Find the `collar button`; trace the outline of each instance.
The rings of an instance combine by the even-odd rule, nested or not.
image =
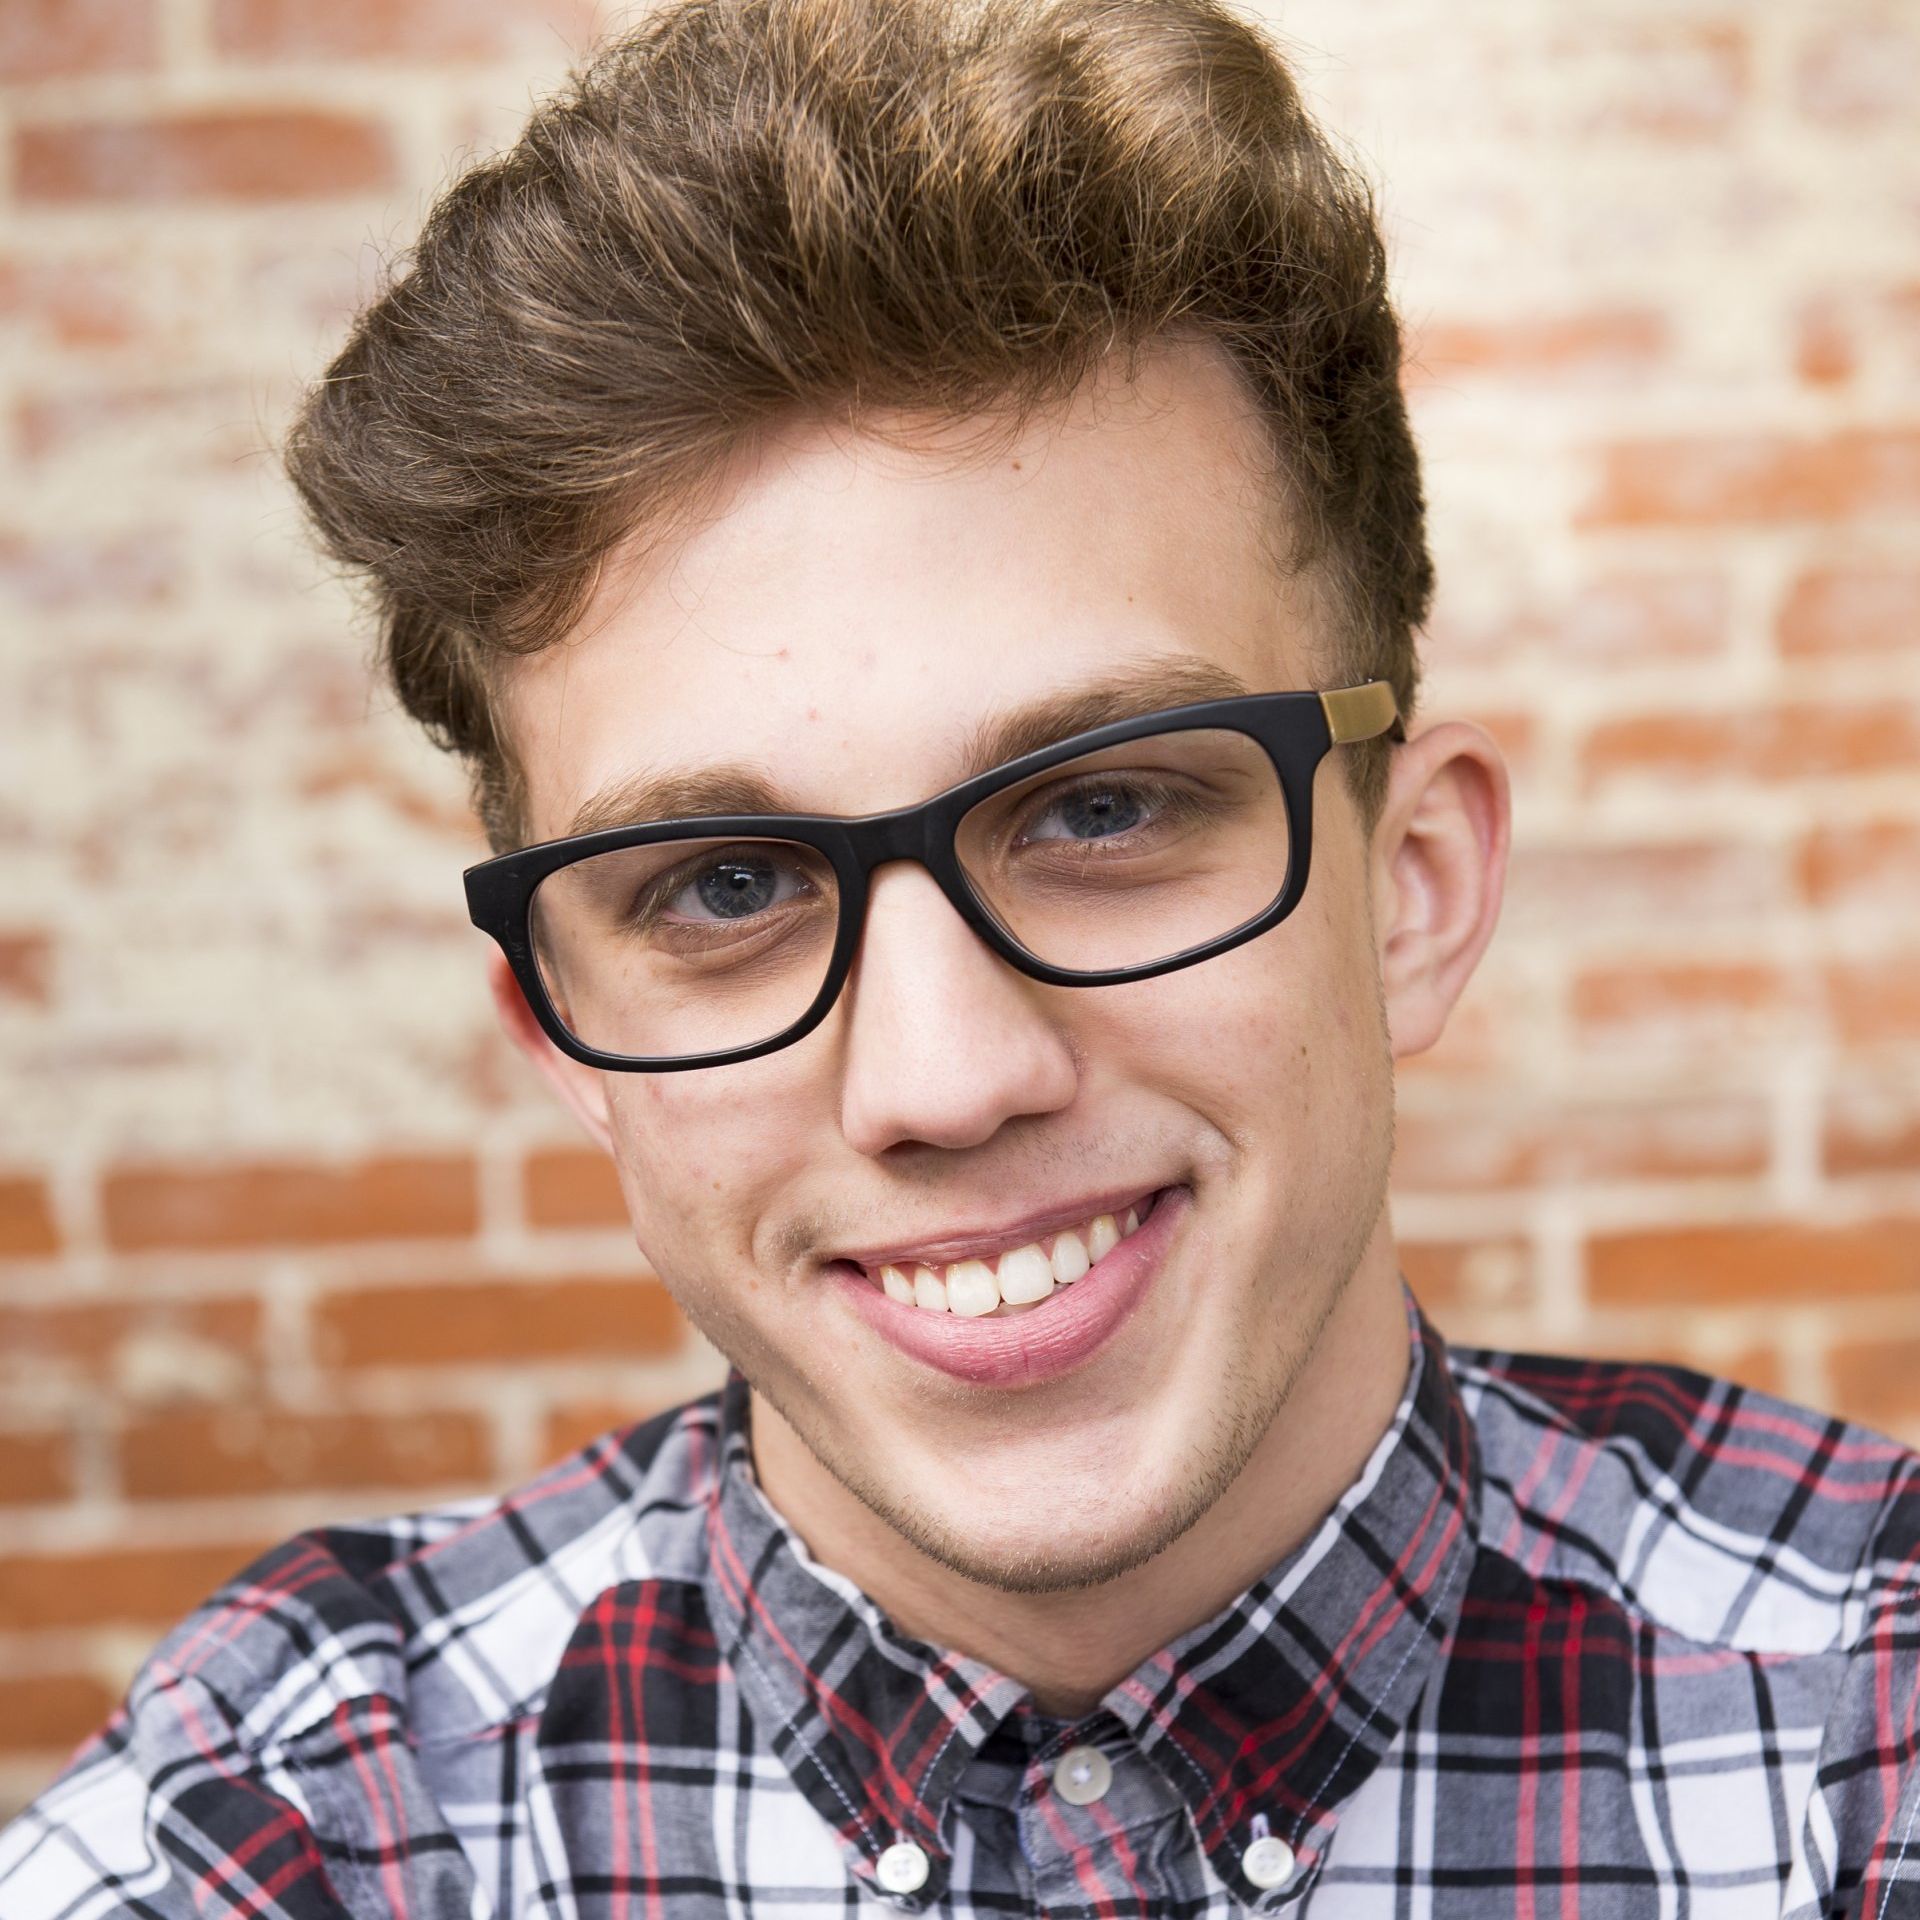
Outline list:
[[[931,1865],[924,1850],[911,1841],[902,1841],[887,1847],[876,1860],[876,1875],[879,1885],[889,1894],[906,1895],[917,1892],[928,1880]]]
[[[1292,1877],[1297,1862],[1293,1848],[1285,1840],[1269,1835],[1254,1840],[1245,1851],[1242,1862],[1244,1872],[1252,1885],[1263,1891],[1279,1888]]]
[[[1052,1784],[1057,1795],[1071,1805],[1082,1806],[1097,1802],[1103,1798],[1112,1784],[1113,1773],[1111,1764],[1104,1753],[1094,1746],[1082,1745],[1070,1748],[1059,1757],[1052,1772]]]

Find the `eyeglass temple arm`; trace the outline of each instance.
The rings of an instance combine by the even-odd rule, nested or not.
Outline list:
[[[1404,741],[1406,737],[1391,684],[1384,681],[1374,681],[1361,686],[1323,692],[1319,695],[1333,744],[1373,738],[1391,729],[1394,739]]]

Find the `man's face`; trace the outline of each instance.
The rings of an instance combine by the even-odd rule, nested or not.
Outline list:
[[[740,1065],[670,1074],[605,1074],[564,1063],[576,1103],[606,1127],[640,1247],[695,1322],[754,1384],[757,1422],[791,1435],[898,1533],[952,1569],[1010,1589],[1084,1584],[1136,1563],[1178,1536],[1229,1485],[1285,1401],[1383,1214],[1391,1134],[1392,1070],[1368,905],[1368,858],[1334,754],[1317,775],[1312,877],[1301,906],[1275,930],[1202,965],[1127,986],[1064,990],[1021,976],[974,937],[923,869],[899,862],[876,870],[863,944],[845,991],[823,1026],[784,1050]],[[557,836],[597,791],[634,775],[748,762],[801,811],[859,816],[922,799],[962,778],[970,738],[1010,711],[1146,663],[1230,675],[1257,691],[1317,685],[1325,631],[1308,583],[1279,577],[1252,409],[1223,358],[1189,345],[1153,354],[1134,385],[1093,388],[992,457],[962,457],[951,429],[913,453],[821,426],[787,431],[740,460],[716,509],[689,538],[609,577],[573,637],[524,664],[508,691],[507,719],[529,782],[531,837]],[[1117,1196],[1153,1193],[1153,1256],[1118,1319],[1088,1351],[1019,1379],[947,1371],[888,1334],[888,1317],[929,1311],[889,1302],[842,1255],[988,1236],[1017,1247],[1034,1221],[1078,1220]],[[1021,1322],[1076,1310],[1065,1286]]]

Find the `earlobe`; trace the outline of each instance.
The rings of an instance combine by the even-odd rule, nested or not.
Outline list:
[[[1511,826],[1510,785],[1504,759],[1490,734],[1471,722],[1449,721],[1419,732],[1396,751],[1392,783],[1373,847],[1375,925],[1384,1002],[1395,1059],[1433,1047],[1493,934],[1502,900]]]
[[[496,947],[488,953],[489,986],[502,1029],[582,1122],[591,1137],[611,1155],[612,1148],[611,1128],[602,1073],[563,1054],[547,1035],[526,1000],[506,958]]]

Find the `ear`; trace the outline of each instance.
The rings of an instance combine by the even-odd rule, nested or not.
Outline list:
[[[1472,722],[1450,721],[1416,732],[1393,756],[1390,784],[1371,850],[1372,902],[1385,1008],[1394,1059],[1420,1053],[1435,1044],[1494,931],[1503,894],[1511,824],[1510,784],[1504,760],[1491,735]]]
[[[596,1143],[612,1155],[611,1128],[602,1073],[564,1054],[550,1039],[529,1006],[508,961],[496,945],[488,952],[489,986],[503,1030],[578,1117]]]

